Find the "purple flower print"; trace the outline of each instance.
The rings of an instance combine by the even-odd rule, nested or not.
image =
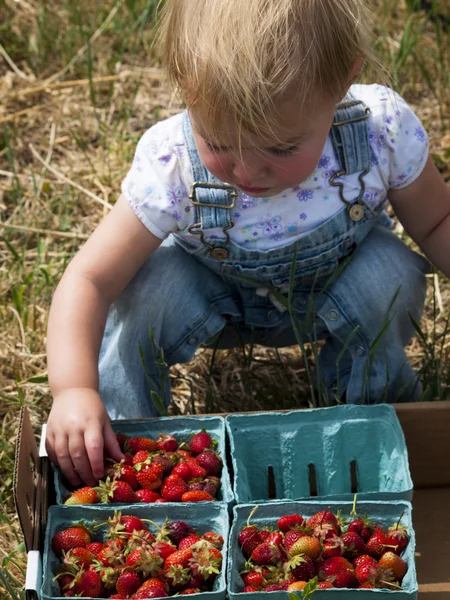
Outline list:
[[[168,154],[166,155],[160,156],[158,159],[162,164],[167,165],[171,162],[172,158],[172,155]]]
[[[252,198],[243,192],[240,197],[239,204],[239,208],[242,210],[247,210],[247,209],[255,207],[256,203],[256,199]]]
[[[426,142],[426,135],[424,129],[421,127],[417,127],[414,134],[417,139],[421,142]]]
[[[305,202],[308,200],[312,199],[314,194],[313,190],[309,189],[304,189],[297,193],[297,198],[301,201]]]
[[[303,221],[307,219],[307,214],[305,213],[301,213],[299,216],[300,219],[303,220]]]
[[[177,211],[176,210],[172,212],[172,217],[178,222],[182,219],[181,214]]]
[[[323,155],[320,159],[318,164],[318,168],[323,168],[328,169],[330,165],[331,161],[331,157],[326,155]]]
[[[174,207],[181,204],[181,202],[185,197],[186,199],[186,192],[185,192],[180,188],[170,188],[166,190],[166,197],[169,201],[169,206]]]
[[[393,117],[391,116],[387,116],[389,117],[386,117],[384,121],[385,121],[385,123],[389,125],[390,124],[393,122]]]
[[[185,153],[185,148],[184,144],[175,144],[173,148],[173,151],[179,160],[182,159]]]
[[[277,233],[282,231],[283,227],[280,223],[281,221],[281,216],[276,216],[271,219],[271,215],[267,215],[267,220],[256,224],[256,228],[262,229],[265,236],[272,236]]]

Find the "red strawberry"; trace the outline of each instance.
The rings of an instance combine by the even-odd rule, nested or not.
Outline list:
[[[323,539],[327,539],[335,535],[339,535],[340,531],[339,523],[335,515],[328,509],[326,509],[317,513],[309,518],[306,525],[313,530],[312,532],[314,536]]]
[[[393,552],[387,552],[382,555],[379,561],[379,565],[391,570],[395,580],[401,583],[408,569],[407,564],[403,559]]]
[[[355,569],[359,566],[363,565],[364,564],[369,564],[376,567],[378,563],[377,562],[374,558],[367,554],[363,554],[363,555],[356,557],[353,561],[353,565]]]
[[[253,551],[251,555],[251,559],[254,564],[261,565],[276,565],[281,559],[281,553],[279,547],[274,544],[269,544],[265,542],[258,545]]]
[[[82,570],[76,576],[72,583],[73,587],[71,588],[75,596],[78,595],[85,597],[99,598],[103,596],[104,590],[100,575],[100,574],[90,567],[87,571]]]
[[[344,549],[344,544],[339,536],[335,535],[325,540],[323,544],[322,558],[325,560],[329,558],[335,557],[342,556]]]
[[[135,572],[131,571],[123,571],[119,576],[116,585],[116,589],[118,594],[122,595],[122,597],[126,598],[130,596],[140,588],[141,584],[141,580],[139,576]]]
[[[124,559],[123,548],[117,543],[118,539],[114,539],[114,543],[109,544],[104,546],[102,550],[98,553],[97,558],[98,562],[107,567],[115,567],[124,563]]]
[[[187,491],[187,485],[185,481],[176,475],[169,475],[164,482],[161,488],[161,496],[166,500],[172,502],[180,502],[184,493]]]
[[[377,575],[377,566],[366,562],[361,564],[355,568],[355,574],[357,578],[360,585],[364,583],[369,582],[373,584]]]
[[[376,558],[380,558],[385,551],[386,537],[384,531],[378,526],[375,531],[372,535],[367,542],[366,547],[366,552],[372,556]]]
[[[61,556],[63,551],[66,552],[73,548],[80,547],[84,547],[91,542],[90,532],[83,526],[74,526],[58,532],[52,537],[52,546],[53,550],[57,556]]]
[[[304,520],[302,516],[298,514],[292,514],[284,516],[279,519],[277,524],[279,530],[285,533],[292,529],[301,527],[304,522]]]
[[[149,438],[139,437],[132,437],[127,440],[125,447],[126,451],[130,451],[132,454],[136,454],[139,450],[145,450],[151,453],[157,451],[157,445],[155,441]]]
[[[84,546],[79,548],[74,548],[70,550],[64,555],[63,562],[65,569],[72,573],[76,573],[79,569],[80,566],[86,569],[91,565],[95,558],[94,554]]]
[[[207,542],[205,540],[201,540],[191,547],[194,553],[192,558],[189,561],[189,567],[191,568],[193,575],[201,580],[207,581],[212,579],[220,573],[223,558],[221,553],[217,548],[213,547]]]
[[[297,555],[284,564],[283,567],[288,575],[292,576],[294,580],[301,581],[308,581],[315,576],[315,568],[314,563],[310,557],[305,555]]]
[[[140,464],[135,466],[137,472],[136,474],[136,478],[140,485],[144,489],[153,490],[158,488],[162,485],[163,469],[162,465],[154,463],[149,464]]]
[[[265,592],[280,591],[286,591],[290,584],[290,582],[288,581],[282,581],[284,582],[280,582],[268,585],[264,590]]]
[[[187,482],[191,479],[192,479],[192,471],[188,464],[184,461],[182,461],[175,466],[172,471],[172,474],[177,475],[183,479]]]
[[[128,483],[121,481],[110,480],[112,479],[108,476],[105,482],[100,482],[99,486],[97,489],[101,502],[112,503],[124,503],[128,504],[136,502],[137,498],[135,493]]]
[[[181,502],[197,502],[208,501],[212,501],[215,499],[205,491],[198,490],[200,491],[187,491],[182,495]]]
[[[96,557],[103,547],[103,544],[100,542],[92,542],[86,545],[86,549],[93,553],[94,557]]]
[[[132,464],[135,465],[142,463],[149,463],[151,459],[150,457],[150,453],[148,451],[144,450],[140,450],[133,456],[132,460]]]
[[[193,555],[193,552],[191,548],[187,548],[181,551],[177,551],[170,555],[164,562],[164,577],[171,587],[177,589],[187,584],[191,576],[191,572],[189,566],[189,562]]]
[[[145,579],[150,576],[154,577],[161,572],[163,561],[162,557],[155,552],[151,552],[142,549],[138,549],[131,552],[126,559],[126,565],[142,575]]]
[[[317,589],[330,589],[334,587],[331,582],[318,582],[317,585]]]
[[[183,550],[178,550],[166,558],[164,562],[164,568],[167,569],[172,566],[180,566],[186,569],[189,565],[189,561],[193,555],[193,551],[190,547]]]
[[[270,544],[274,544],[280,547],[283,542],[283,538],[282,534],[278,531],[274,531],[269,533],[268,537],[264,540],[265,542]]]
[[[145,581],[137,591],[130,597],[134,600],[135,599],[137,600],[150,598],[167,597],[168,595],[168,589],[167,585],[160,579],[156,578],[152,578]]]
[[[161,497],[158,493],[157,493],[151,490],[144,489],[140,489],[135,492],[139,502],[148,503],[153,503],[162,498]]]
[[[204,486],[203,490],[208,493],[215,498],[216,498],[219,488],[217,484],[217,482],[210,478],[208,478],[203,481]]]
[[[164,560],[173,553],[177,551],[177,548],[173,544],[165,542],[158,542],[153,545],[153,550]]]
[[[244,587],[242,591],[244,592],[242,593],[257,592],[259,591],[259,588],[255,586],[249,585],[245,586]]]
[[[169,457],[160,455],[157,455],[152,457],[152,462],[156,464],[160,464],[163,468],[163,476],[165,477],[171,474],[172,471],[175,465],[176,464],[172,461],[171,461]]]
[[[389,547],[389,549],[397,554],[401,554],[408,545],[409,537],[407,531],[407,527],[398,523],[396,523],[388,529],[385,540],[385,544]]]
[[[212,447],[213,441],[210,435],[204,430],[202,431],[192,436],[192,437],[189,443],[189,448],[191,452],[194,456],[201,453],[206,449]]]
[[[124,463],[119,464],[115,464],[112,468],[108,469],[108,476],[119,481],[123,481],[129,484],[131,488],[135,491],[139,488],[139,484],[136,478],[136,472],[133,467]]]
[[[284,546],[287,552],[289,553],[291,548],[295,542],[306,535],[305,533],[298,530],[292,529],[285,534],[284,539]]]
[[[321,565],[319,572],[319,579],[330,581],[334,586],[339,588],[346,587],[353,588],[358,587],[358,581],[351,563],[343,557],[336,557],[325,560]]]
[[[238,542],[241,547],[244,557],[248,559],[251,555],[253,551],[257,546],[263,542],[261,535],[257,527],[253,526],[249,526],[242,528],[238,538]]]
[[[241,575],[243,581],[245,586],[251,585],[259,588],[263,587],[267,583],[262,573],[258,571],[252,570],[254,571],[247,572]]]
[[[131,515],[122,515],[119,520],[119,524],[121,525],[123,530],[127,533],[131,533],[134,531],[148,530],[147,525],[139,518],[135,516]]]
[[[180,595],[187,595],[199,593],[202,591],[198,588],[187,588],[180,592]]]
[[[367,542],[371,535],[373,534],[375,526],[370,522],[367,519],[357,518],[350,522],[347,528],[347,531],[357,533],[362,538],[364,542]]]
[[[366,547],[364,542],[358,534],[354,532],[346,532],[340,536],[341,539],[344,545],[344,550],[343,555],[345,558],[352,559],[366,552]]]
[[[87,486],[74,491],[69,498],[65,501],[64,505],[76,505],[93,504],[97,504],[99,501],[98,493],[94,488]]]
[[[159,450],[167,452],[175,452],[178,447],[178,443],[174,437],[170,434],[164,434],[160,433],[158,437],[156,442]]]
[[[196,459],[198,464],[205,469],[207,475],[217,476],[220,475],[222,468],[222,461],[220,457],[212,450],[206,450],[201,453],[197,455]]]
[[[191,469],[192,477],[192,478],[197,479],[204,479],[207,475],[206,470],[199,464],[195,458],[189,457],[191,458],[186,459],[186,462]]]
[[[200,538],[196,535],[191,535],[186,537],[181,540],[178,546],[178,550],[182,550],[190,547],[194,544],[199,541]]]
[[[322,547],[318,539],[312,536],[305,535],[299,539],[290,547],[289,552],[289,556],[291,557],[299,555],[304,555],[309,556],[312,560],[316,560],[320,556],[322,552]]]

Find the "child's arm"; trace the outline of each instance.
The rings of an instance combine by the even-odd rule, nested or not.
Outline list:
[[[98,357],[109,306],[126,286],[146,259],[160,244],[161,240],[151,234],[135,215],[125,199],[121,197],[108,215],[70,263],[56,290],[50,312],[47,343],[49,382],[54,400],[47,427],[47,449],[50,459],[59,465],[72,485],[76,486],[83,482],[91,484],[104,475],[103,449],[113,458],[120,461],[122,455],[111,427],[108,416],[98,393]]]
[[[446,276],[450,278],[450,190],[434,165],[430,157],[421,174],[412,184],[401,189],[389,191],[389,198],[396,214],[407,232],[420,247],[431,262],[437,266]]]

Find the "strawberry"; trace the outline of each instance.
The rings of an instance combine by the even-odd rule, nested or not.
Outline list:
[[[105,482],[100,482],[99,486],[97,489],[101,502],[112,503],[133,503],[137,501],[135,493],[127,482],[111,480],[111,478],[107,477]]]
[[[288,586],[287,591],[300,591],[304,589],[306,587],[307,583],[306,581],[295,581]]]
[[[356,532],[347,532],[341,535],[340,538],[344,545],[344,550],[343,555],[345,558],[352,559],[366,552],[366,546],[364,542],[360,536]]]
[[[251,559],[254,564],[261,565],[276,565],[281,559],[281,553],[279,548],[274,544],[269,544],[265,542],[258,545],[253,551],[251,555]]]
[[[186,537],[181,540],[178,546],[178,550],[182,550],[190,547],[194,544],[199,541],[200,538],[196,535],[191,535]]]
[[[389,547],[389,549],[399,555],[403,552],[407,545],[409,540],[409,537],[407,531],[407,527],[398,523],[396,523],[388,529],[385,540],[385,544]]]
[[[372,535],[367,542],[366,547],[366,552],[375,558],[380,558],[385,551],[386,536],[383,530],[379,527],[377,527]]]
[[[340,537],[335,535],[323,541],[323,545],[322,558],[325,560],[329,558],[335,557],[342,556],[344,549],[344,544]]]
[[[177,551],[177,550],[176,546],[175,546],[170,543],[162,542],[156,542],[152,547],[155,553],[163,559],[163,561],[169,556],[175,552]]]
[[[169,452],[175,452],[178,447],[178,443],[174,437],[170,434],[164,434],[160,433],[156,441],[158,449],[162,451]]]
[[[91,565],[95,558],[94,554],[84,546],[79,548],[73,548],[63,555],[63,564],[68,571],[75,574],[79,569],[80,566],[86,569]]]
[[[211,450],[206,450],[197,455],[196,459],[198,464],[205,470],[207,475],[217,476],[220,475],[222,468],[222,461],[218,454]]]
[[[204,483],[203,491],[207,492],[208,493],[215,498],[216,498],[219,488],[219,487],[214,479],[208,478],[204,480],[203,485]]]
[[[124,451],[126,443],[128,440],[128,436],[125,434],[118,432],[116,434],[116,438],[119,444],[121,450]]]
[[[377,574],[377,566],[366,562],[361,564],[355,568],[355,574],[358,581],[360,585],[364,583],[368,582],[373,584],[376,578]]]
[[[224,541],[223,537],[219,534],[216,533],[212,531],[209,531],[204,533],[201,537],[201,538],[206,540],[212,545],[220,550],[223,547]]]
[[[220,573],[223,558],[221,552],[216,548],[211,546],[204,540],[202,540],[190,547],[194,553],[188,564],[194,576],[198,577],[205,581],[210,580]]]
[[[283,537],[281,533],[278,531],[274,531],[269,533],[268,537],[264,540],[265,542],[270,544],[274,544],[280,547],[283,541]]]
[[[191,479],[192,479],[192,471],[189,465],[184,461],[177,463],[177,465],[172,469],[172,474],[177,475],[187,482]]]
[[[393,552],[388,552],[384,553],[381,557],[378,564],[386,568],[391,570],[395,580],[401,583],[406,573],[408,568],[406,563],[403,559]]]
[[[193,552],[191,548],[187,548],[180,551],[179,550],[170,555],[164,562],[164,577],[171,587],[177,589],[183,586],[189,581],[190,576],[189,562],[193,555]]]
[[[287,515],[280,518],[277,523],[278,529],[284,533],[288,532],[289,530],[301,527],[304,521],[303,517],[298,514],[290,514],[292,515]]]
[[[90,551],[96,558],[98,554],[103,547],[103,544],[100,542],[92,542],[86,545],[86,549]]]
[[[145,450],[151,453],[157,451],[157,445],[155,441],[149,438],[139,437],[132,437],[127,440],[125,447],[126,451],[130,451],[132,454],[136,454],[140,450]]]
[[[162,485],[163,469],[162,465],[153,463],[149,464],[144,464],[140,463],[135,467],[137,471],[136,478],[138,482],[143,489],[153,490],[158,488]]]
[[[305,533],[295,529],[292,529],[287,532],[284,537],[284,546],[287,552],[289,553],[291,548],[295,542],[306,535]]]
[[[345,587],[353,588],[358,587],[358,581],[356,577],[355,572],[350,562],[346,559],[342,557],[336,557],[325,560],[321,565],[319,572],[319,579],[330,581],[334,587],[342,588]]]
[[[254,592],[258,592],[259,590],[259,588],[255,586],[249,585],[246,586],[245,585],[242,591],[244,592],[242,593]]]
[[[355,569],[359,566],[363,565],[364,564],[369,564],[376,567],[378,563],[377,562],[374,558],[367,554],[363,554],[363,555],[356,557],[353,561],[353,565]]]
[[[139,488],[139,484],[136,478],[136,472],[132,466],[122,463],[113,465],[108,471],[108,475],[114,480],[126,482],[135,492]]]
[[[326,582],[318,582],[317,585],[317,589],[330,589],[334,587],[331,582],[330,582],[324,581]]]
[[[150,598],[167,597],[168,595],[168,589],[167,585],[160,579],[156,578],[152,578],[143,582],[143,583],[137,591],[130,597],[134,600],[145,599]]]
[[[80,570],[73,581],[71,590],[73,591],[74,595],[77,595],[86,597],[99,598],[103,596],[104,590],[102,582],[99,573],[89,567],[87,570]]]
[[[115,543],[113,544],[109,544],[104,546],[102,550],[98,553],[97,557],[97,561],[106,567],[115,567],[124,563],[124,559],[123,548],[121,548],[120,544]]]
[[[176,475],[169,475],[164,482],[161,488],[161,496],[166,500],[172,502],[180,502],[184,493],[187,491],[187,485],[185,481]]]
[[[289,556],[292,557],[300,554],[308,556],[313,560],[315,560],[320,556],[322,552],[322,548],[321,544],[317,538],[310,536],[305,535],[299,539],[290,547],[289,552]]]
[[[192,478],[197,479],[204,479],[207,475],[206,470],[199,464],[195,458],[189,457],[191,458],[186,459],[186,462],[191,469],[192,477]]]
[[[169,531],[168,536],[170,540],[174,545],[178,546],[178,545],[182,539],[190,535],[194,535],[195,531],[190,525],[182,521],[174,521],[169,524]]]
[[[282,582],[274,583],[267,586],[264,590],[265,592],[280,591],[286,591],[290,584],[290,582],[288,581],[284,581]]]
[[[90,532],[83,526],[74,526],[58,532],[52,537],[52,546],[53,550],[57,556],[61,556],[63,551],[66,552],[73,548],[80,547],[84,547],[91,542]]]
[[[172,461],[168,456],[157,455],[152,457],[152,462],[156,464],[160,464],[163,468],[163,476],[165,477],[171,474],[171,473],[173,469],[175,465],[176,467],[176,461]],[[174,457],[177,455],[173,455]]]
[[[335,515],[328,509],[326,509],[317,513],[309,518],[306,524],[307,527],[312,529],[312,534],[316,537],[323,539],[327,539],[334,535],[339,535],[340,531],[339,523]]]
[[[64,505],[73,505],[96,504],[100,501],[97,492],[93,487],[86,486],[74,491],[69,498],[65,501]]]
[[[162,498],[161,497],[158,493],[157,493],[151,490],[144,489],[140,489],[135,492],[136,496],[137,497],[139,502],[148,503],[153,503]]]
[[[373,534],[375,526],[365,518],[364,519],[360,518],[356,518],[348,524],[347,532],[353,532],[358,534],[362,538],[364,542],[367,542],[371,535]]]
[[[241,575],[243,581],[245,586],[251,585],[257,587],[258,589],[266,585],[267,582],[263,575],[260,571],[252,570],[254,571],[247,572]]]
[[[212,501],[215,499],[205,491],[198,490],[200,491],[187,491],[182,495],[181,500],[183,502],[197,502],[208,501]]]
[[[251,555],[254,549],[263,541],[260,533],[256,526],[248,526],[241,529],[238,539],[239,544],[241,547],[244,557],[248,559]]]
[[[183,550],[178,550],[166,558],[164,562],[164,568],[167,569],[173,566],[180,566],[186,569],[189,565],[189,562],[193,555],[193,551],[191,548],[187,548]]]
[[[192,436],[189,443],[189,448],[193,456],[195,456],[199,454],[204,451],[204,450],[213,446],[213,441],[210,435],[204,430]]]
[[[116,585],[116,589],[118,594],[125,598],[130,596],[140,588],[141,584],[141,580],[139,576],[135,572],[131,571],[123,571],[119,576]]]
[[[308,581],[315,576],[315,568],[314,563],[310,557],[305,555],[298,555],[293,557],[287,562],[283,566],[284,569],[287,575],[292,576],[294,580],[301,581]]]
[[[199,593],[202,591],[198,588],[187,588],[185,589],[178,594],[183,595],[187,595]]]
[[[149,463],[151,459],[150,458],[150,454],[148,451],[144,450],[140,450],[133,456],[132,461],[133,466],[137,465],[141,463]]]

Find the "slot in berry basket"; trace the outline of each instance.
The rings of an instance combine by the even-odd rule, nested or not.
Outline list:
[[[389,405],[359,406],[342,405],[328,408],[302,410],[283,413],[278,412],[243,415],[230,415],[226,417],[226,426],[230,441],[231,458],[234,474],[234,495],[237,503],[256,502],[278,499],[298,499],[318,497],[332,497],[336,499],[351,500],[356,492],[359,499],[400,499],[411,500],[413,487],[404,435],[393,407]]]

